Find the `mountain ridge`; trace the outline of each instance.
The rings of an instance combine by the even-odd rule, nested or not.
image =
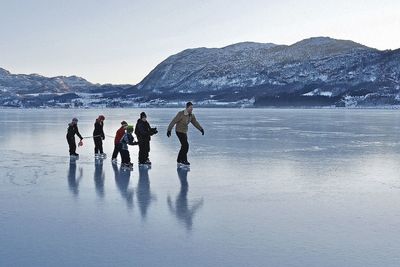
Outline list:
[[[80,107],[92,102],[84,98],[83,94],[94,95],[94,103],[111,106],[148,105],[162,106],[192,100],[203,106],[217,105],[238,106],[341,106],[396,105],[400,104],[400,49],[392,50],[378,50],[350,40],[340,40],[327,37],[311,37],[289,45],[269,43],[242,42],[218,48],[190,48],[168,57],[157,65],[138,85],[108,85],[93,84],[82,78],[75,76],[59,76],[48,78],[40,75],[12,74],[0,68],[0,92],[2,92],[0,105],[10,104],[10,100],[18,99],[20,105],[25,105],[23,94],[33,93],[62,94],[70,94],[71,101],[81,102]],[[45,101],[38,101],[43,105],[47,105]]]

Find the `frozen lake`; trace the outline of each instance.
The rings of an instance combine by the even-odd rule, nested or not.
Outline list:
[[[135,165],[133,172],[125,172],[113,167],[109,158],[96,165],[93,156],[93,141],[89,138],[77,151],[81,156],[77,163],[70,163],[65,135],[68,122],[76,115],[79,119],[79,127],[83,136],[92,136],[94,119],[100,114],[106,115],[105,133],[113,136],[121,120],[135,123],[141,110],[117,110],[0,110],[0,266],[260,266],[335,266],[340,267],[399,266],[400,258],[400,123],[400,111],[378,110],[351,110],[195,109],[195,114],[207,133],[204,137],[192,126],[189,133],[190,145],[189,160],[192,164],[190,172],[177,171],[175,160],[179,146],[176,136],[166,138],[166,127],[178,109],[147,109],[148,120],[161,131],[152,141],[150,157],[153,163],[152,170],[139,170],[137,166],[137,147],[129,148]],[[104,149],[110,157],[113,147],[113,140],[107,136]]]

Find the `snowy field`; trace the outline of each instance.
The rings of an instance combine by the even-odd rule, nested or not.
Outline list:
[[[384,110],[345,110],[195,109],[195,114],[207,133],[203,136],[192,126],[189,132],[191,171],[177,170],[175,161],[179,145],[176,136],[166,138],[166,127],[178,109],[147,109],[148,120],[161,131],[152,139],[150,157],[154,165],[149,171],[137,168],[137,146],[130,149],[135,167],[131,173],[113,167],[109,158],[96,165],[93,156],[93,140],[87,139],[77,151],[81,156],[77,162],[70,162],[65,136],[68,123],[74,115],[79,118],[79,127],[83,136],[92,136],[94,119],[100,114],[105,114],[105,133],[113,136],[121,120],[135,123],[141,110],[112,110],[0,110],[0,266],[170,266],[175,267],[202,266],[250,266],[265,267],[315,266],[334,267],[400,266],[400,116],[398,111]],[[113,138],[105,137],[105,151],[110,157],[113,147]]]

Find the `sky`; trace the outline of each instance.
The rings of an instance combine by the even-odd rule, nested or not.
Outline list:
[[[263,0],[152,0],[27,0],[0,0],[0,67],[15,73],[36,73],[47,76],[70,75],[80,76],[94,83],[135,84],[140,82],[154,67],[169,56],[188,48],[203,47],[221,47],[238,42],[249,41],[282,44],[291,44],[306,38],[320,36],[352,40],[365,45],[383,50],[400,48],[400,0],[324,0],[281,0],[277,1]]]

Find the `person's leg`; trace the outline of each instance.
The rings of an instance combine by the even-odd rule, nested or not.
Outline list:
[[[145,152],[145,156],[146,160],[149,160],[150,144],[150,141],[146,141]]]
[[[112,159],[116,159],[118,155],[119,149],[118,148],[118,144],[115,144],[114,149],[112,155]]]
[[[96,155],[99,151],[98,150],[98,142],[97,137],[93,137],[95,147],[94,148],[94,152]]]
[[[138,159],[140,164],[146,163],[145,162],[146,160],[144,152],[144,143],[143,141],[139,141],[139,155]]]
[[[189,149],[189,145],[187,135],[186,133],[184,137],[183,150],[183,160],[184,162],[188,162],[187,157],[187,156]]]
[[[71,138],[67,139],[67,141],[69,145],[69,151],[70,155],[72,155],[76,153],[76,144],[74,138]]]
[[[121,149],[120,154],[121,154],[122,162],[123,164],[128,163],[127,160],[127,155],[126,157],[127,150]]]
[[[126,150],[126,156],[128,165],[129,163],[130,165],[131,161],[129,150]]]
[[[99,138],[99,151],[102,155],[104,153],[103,150],[103,142],[101,138]]]
[[[122,159],[122,144],[119,144],[117,145],[118,149],[118,150],[120,154]]]
[[[69,147],[69,154],[72,155],[72,148],[69,138],[67,138],[67,142]]]
[[[181,148],[178,155],[177,162],[182,163],[186,161],[187,161],[187,155],[189,147],[189,145],[187,139],[187,134],[178,132],[176,132],[176,133],[181,144]]]
[[[181,135],[181,133],[176,132],[176,134],[180,142],[181,146],[181,147],[178,154],[177,161],[178,163],[182,163],[183,162],[182,159],[182,153],[183,139]]]

